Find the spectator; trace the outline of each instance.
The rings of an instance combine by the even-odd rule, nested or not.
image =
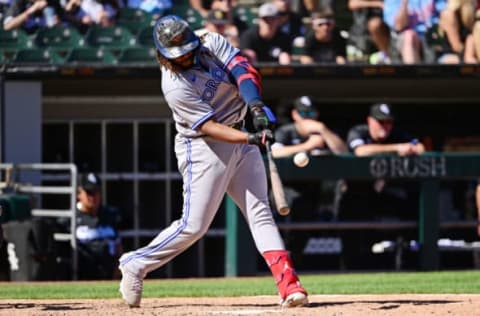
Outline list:
[[[343,140],[323,122],[319,120],[319,113],[318,106],[310,96],[300,96],[294,100],[293,105],[290,110],[291,122],[281,125],[275,132],[275,142],[272,146],[272,155],[276,158],[292,156],[303,151],[311,156],[316,156],[324,154],[337,154],[347,152],[347,147]],[[284,181],[285,197],[290,208],[296,210],[284,219],[292,221],[329,221],[335,218],[334,199],[336,181]],[[295,232],[295,234],[285,233],[285,241],[295,259],[301,261],[303,249],[307,241],[311,236],[311,232]]]
[[[471,34],[468,35],[466,41],[465,46],[464,63],[480,63],[480,1],[477,1],[477,4],[475,14],[475,19],[472,30]]]
[[[347,137],[347,144],[351,152],[357,156],[367,156],[381,154],[395,154],[401,156],[422,154],[425,150],[424,146],[416,139],[411,137],[407,132],[394,127],[394,118],[392,105],[384,103],[378,103],[370,106],[370,112],[367,118],[367,123],[354,126],[349,131]],[[378,178],[373,184],[369,181],[348,181],[346,193],[342,198],[341,213],[349,219],[366,219],[387,216],[411,218],[412,214],[400,214],[411,208],[413,201],[409,199],[405,189],[387,185],[386,181]]]
[[[306,34],[304,53],[299,57],[301,64],[324,63],[346,64],[346,40],[341,36],[339,30],[335,27],[336,23],[332,11],[317,11],[312,13],[311,18],[312,29]]]
[[[294,107],[291,111],[291,117],[293,122],[282,126],[277,129],[275,134],[276,142],[272,149],[272,155],[277,158],[290,156],[300,152],[307,152],[311,155],[317,155],[326,150],[332,153],[338,154],[347,152],[347,148],[343,140],[335,133],[331,130],[322,122],[318,120],[319,116],[319,112],[317,107],[311,97],[307,96],[301,96],[293,102]]]
[[[371,55],[370,62],[374,64],[380,64],[391,63],[388,55],[390,38],[389,33],[389,29],[383,20],[383,0],[348,0],[348,8],[352,11],[353,23],[349,33],[349,39],[355,47],[361,51],[363,55],[373,53],[369,43],[372,42],[378,52]]]
[[[12,0],[10,7],[6,11],[3,22],[3,29],[8,30],[19,28],[22,28],[31,35],[39,28],[48,26],[50,27],[59,24],[61,20],[61,15],[63,11],[58,2],[49,3],[45,0]]]
[[[456,64],[461,62],[464,57],[465,48],[467,37],[472,31],[475,20],[475,0],[448,0],[446,8],[442,11],[440,16],[439,33],[443,40],[442,56],[438,59],[440,63],[451,64]]]
[[[69,0],[65,7],[65,11],[69,14],[71,18],[83,33],[91,25],[99,25],[103,27],[106,27],[114,25],[116,16],[120,7],[118,0],[107,0],[103,1],[91,0]]]
[[[348,152],[345,142],[323,122],[318,120],[319,116],[318,107],[310,96],[302,96],[295,99],[293,103],[293,107],[290,112],[293,122],[282,125],[276,130],[275,135],[276,142],[272,145],[272,155],[276,158],[287,157],[292,156],[300,152],[304,152],[312,156],[316,156],[324,154],[339,154]],[[322,195],[320,182],[316,181],[308,185],[306,183],[286,185],[286,190],[287,198],[291,207],[299,210],[299,214],[306,211],[313,215],[315,211],[322,212],[320,202],[323,202],[325,206],[325,201],[321,201]]]
[[[306,9],[309,13],[311,13],[318,10],[327,10],[334,11],[335,1],[336,0],[303,0],[303,3]]]
[[[120,222],[120,216],[119,212],[116,208],[101,204],[102,197],[101,190],[101,185],[99,177],[93,173],[89,173],[84,175],[80,178],[77,195],[76,234],[78,246],[79,262],[78,267],[79,279],[89,280],[98,279],[111,279],[117,276],[117,261],[122,252],[121,241],[117,229]],[[68,231],[70,223],[62,221],[60,222]]]
[[[152,14],[154,18],[158,18],[163,15],[165,11],[172,8],[172,0],[125,0],[125,6],[129,8],[137,8],[149,13]]]
[[[242,52],[252,63],[263,62],[276,62],[284,65],[291,63],[291,57],[292,43],[289,36],[279,30],[281,21],[277,7],[273,4],[268,2],[261,5],[258,12],[258,25],[254,25],[248,28],[240,37],[240,47]]]
[[[3,23],[3,20],[5,15],[7,11],[10,6],[10,0],[0,0],[0,23]]]
[[[280,31],[290,36],[292,44],[298,38],[302,38],[305,34],[305,27],[302,20],[301,16],[292,10],[291,4],[292,0],[272,0],[272,3],[277,6],[280,18],[280,25],[281,23]]]
[[[235,25],[231,23],[227,15],[224,11],[218,10],[211,10],[208,14],[204,21],[204,28],[196,31],[196,33],[200,35],[206,32],[213,32],[218,33],[222,35],[229,41],[231,45],[238,48],[239,46],[239,34],[238,30]]]
[[[425,61],[430,62],[435,61],[425,37],[426,32],[437,22],[439,15],[437,0],[420,0],[416,1],[402,0],[384,0],[384,20],[391,30],[391,57],[393,58],[399,55],[399,59],[406,64],[413,64]]]
[[[383,179],[371,180],[348,180],[344,182],[339,203],[338,219],[347,221],[390,220],[416,220],[418,207],[418,188],[417,183],[402,180],[388,181]],[[394,115],[392,106],[385,103],[378,103],[371,106],[366,124],[357,125],[351,128],[347,137],[347,144],[351,152],[357,156],[364,156],[381,154],[416,155],[424,152],[424,146],[401,129],[394,127]],[[373,232],[360,235],[354,232],[347,232],[342,235],[343,253],[347,268],[362,268],[362,264],[369,264],[369,256],[371,256],[370,245],[381,240],[397,239],[393,236],[387,232]],[[363,263],[358,262],[358,256],[365,259]]]
[[[239,34],[243,33],[247,29],[249,25],[244,21],[239,18],[234,12],[235,12],[234,8],[238,5],[238,1],[234,0],[190,0],[190,6],[195,10],[205,19],[212,10],[220,10],[225,12],[231,24],[235,25],[238,30]]]
[[[369,115],[367,118],[367,124],[358,125],[352,128],[349,132],[347,138],[348,145],[351,150],[357,156],[364,156],[378,154],[394,153],[401,156],[410,155],[414,155],[423,153],[425,149],[423,145],[404,132],[394,128],[394,118],[391,105],[384,103],[378,103],[371,106]]]
[[[232,3],[232,0],[189,0],[190,6],[191,7],[199,13],[203,18],[207,17],[207,16],[210,11],[211,10],[216,9],[220,9],[224,10],[227,9],[223,6],[228,5],[226,2]]]

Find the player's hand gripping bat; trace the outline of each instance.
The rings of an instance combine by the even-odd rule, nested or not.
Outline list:
[[[286,201],[285,196],[283,185],[277,169],[277,167],[273,158],[270,145],[270,142],[267,141],[266,146],[266,150],[270,176],[271,186],[272,191],[276,208],[279,214],[285,216],[290,213],[290,209]]]

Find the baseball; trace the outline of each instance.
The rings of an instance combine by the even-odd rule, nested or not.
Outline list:
[[[294,160],[294,164],[298,167],[304,167],[309,164],[309,159],[308,155],[304,152],[296,153],[293,159]]]

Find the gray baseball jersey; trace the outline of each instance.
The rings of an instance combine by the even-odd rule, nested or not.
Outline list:
[[[178,133],[186,137],[201,136],[197,129],[202,123],[214,117],[216,121],[228,125],[241,121],[245,116],[247,109],[243,100],[239,95],[236,85],[230,81],[228,74],[225,70],[226,66],[235,55],[239,53],[239,50],[230,45],[223,37],[215,33],[207,33],[203,35],[204,42],[198,57],[197,65],[193,69],[177,74],[165,69],[162,74],[162,88],[165,98],[171,109]]]
[[[285,249],[270,209],[267,191],[267,180],[263,160],[258,147],[253,145],[227,143],[202,134],[198,128],[209,119],[228,125],[242,121],[247,111],[247,107],[238,92],[236,85],[230,81],[226,65],[240,51],[233,47],[221,36],[215,33],[207,33],[202,39],[202,43],[196,64],[193,68],[177,73],[162,68],[162,90],[172,112],[177,131],[175,142],[175,151],[178,162],[178,168],[183,178],[183,195],[184,201],[182,217],[158,234],[147,246],[122,256],[121,265],[129,264],[129,271],[145,276],[149,272],[165,264],[201,238],[208,229],[226,193],[236,202],[247,222],[258,250],[262,253],[268,251]]]

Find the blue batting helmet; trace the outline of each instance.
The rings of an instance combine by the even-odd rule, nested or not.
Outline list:
[[[156,23],[153,30],[154,43],[159,53],[168,59],[173,59],[186,54],[194,50],[200,45],[200,38],[195,34],[186,21],[179,17],[174,15],[168,15],[159,19]]]

